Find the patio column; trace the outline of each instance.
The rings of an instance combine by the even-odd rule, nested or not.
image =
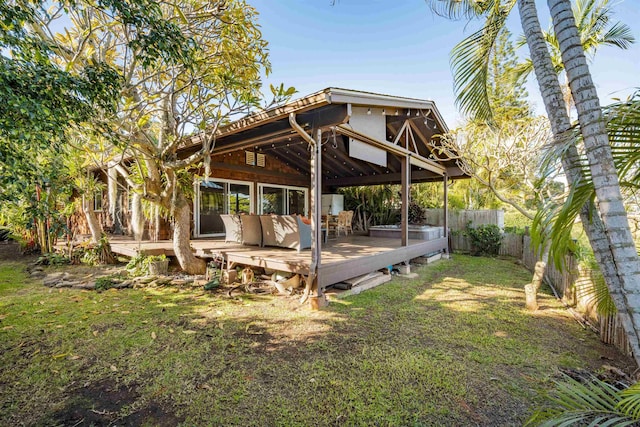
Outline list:
[[[443,219],[444,237],[448,240],[448,184],[448,177],[446,173],[443,176],[443,191],[444,197],[443,214],[444,218]],[[447,254],[448,252],[448,243],[447,245]]]
[[[408,246],[408,219],[410,192],[411,178],[411,172],[410,155],[406,155],[401,158],[401,246]]]
[[[321,261],[321,243],[322,239],[321,220],[321,191],[322,187],[321,148],[321,143],[322,131],[318,128],[315,144],[313,144],[310,157],[310,163],[311,192],[310,201],[312,238],[311,245],[311,260],[310,273],[317,278],[317,274]],[[318,289],[319,294],[322,291]]]

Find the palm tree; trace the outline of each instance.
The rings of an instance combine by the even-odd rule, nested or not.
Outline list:
[[[515,0],[477,2],[472,0],[429,0],[436,13],[456,18],[485,15],[485,26],[457,45],[452,53],[452,65],[456,87],[458,104],[463,112],[470,113],[479,118],[491,120],[491,110],[486,94],[488,60],[497,36],[509,13],[515,4]],[[639,341],[640,323],[635,317],[640,311],[640,299],[636,297],[635,287],[626,287],[623,277],[633,282],[633,273],[629,271],[624,275],[620,275],[621,264],[630,259],[637,266],[629,251],[614,251],[610,244],[610,237],[614,237],[605,226],[614,225],[602,221],[599,215],[590,215],[590,205],[580,206],[580,214],[596,258],[615,303],[637,363],[640,364],[640,345]],[[537,79],[551,125],[555,146],[564,145],[565,141],[572,139],[570,119],[564,105],[562,91],[540,25],[534,0],[517,0],[521,20]],[[561,160],[570,188],[578,187],[585,179],[580,167],[578,150],[575,141],[566,145]],[[561,18],[572,17],[569,1],[569,9],[551,9],[552,15],[562,13]],[[578,51],[584,56],[579,39],[573,38],[573,51]],[[616,243],[620,248],[627,249],[630,232],[623,239],[623,245]],[[615,177],[615,169],[597,172],[604,178],[612,172]],[[563,34],[559,39],[564,54],[567,44]],[[600,199],[606,203],[599,208],[606,210],[608,199]],[[575,78],[575,73],[568,73],[569,81]],[[578,110],[579,115],[585,115],[585,108]],[[535,275],[531,286],[538,285]],[[569,63],[563,55],[563,63]],[[550,5],[558,2],[549,0]],[[575,21],[571,20],[575,31]],[[613,188],[618,183],[616,178]],[[626,299],[628,290],[630,298]],[[543,253],[542,262],[546,259]],[[556,24],[556,34],[559,28]]]
[[[619,21],[611,22],[612,11],[608,0],[576,0],[573,4],[572,10],[582,45],[585,52],[589,57],[593,57],[599,48],[603,46],[611,46],[626,50],[636,41],[629,26]],[[553,30],[551,29],[542,32],[550,53],[554,68],[559,74],[565,70],[561,55],[558,40]],[[528,58],[515,68],[515,79],[523,81],[533,70],[533,62]],[[573,104],[568,86],[563,88],[566,103],[568,110]],[[523,45],[527,42],[523,38],[518,45]]]
[[[580,129],[598,204],[598,210],[604,226],[604,231],[615,265],[616,274],[620,282],[620,288],[612,288],[612,297],[622,304],[616,306],[621,313],[625,308],[634,327],[636,344],[639,340],[640,324],[640,262],[630,229],[624,205],[615,163],[596,89],[591,77],[583,49],[574,47],[580,45],[580,39],[569,0],[548,0],[549,7],[573,99],[576,107]],[[634,349],[634,356],[640,361],[640,356]]]

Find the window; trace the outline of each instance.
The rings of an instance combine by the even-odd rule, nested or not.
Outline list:
[[[217,180],[207,180],[199,182],[198,195],[195,210],[198,214],[195,219],[196,223],[196,234],[200,236],[205,235],[218,235],[224,233],[224,227],[220,214],[228,214],[251,213],[252,209],[252,183],[239,181]]]
[[[307,197],[308,189],[300,187],[289,187],[263,184],[259,184],[260,194],[260,213],[265,214],[296,214],[307,215]]]

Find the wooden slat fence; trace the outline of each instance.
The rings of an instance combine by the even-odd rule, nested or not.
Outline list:
[[[500,210],[448,210],[448,228],[455,232],[464,230],[468,222],[470,222],[475,225],[494,224],[498,225],[500,228],[504,228],[504,211]],[[425,209],[425,223],[436,226],[442,226],[444,218],[443,209]]]

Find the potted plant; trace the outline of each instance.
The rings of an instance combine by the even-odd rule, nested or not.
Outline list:
[[[146,261],[148,271],[150,275],[166,275],[168,272],[168,267],[169,261],[163,253],[162,255],[154,255],[146,257],[145,261]]]

